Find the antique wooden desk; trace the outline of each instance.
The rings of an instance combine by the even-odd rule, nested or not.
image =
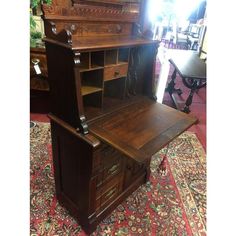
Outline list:
[[[55,182],[57,198],[79,222],[87,233],[91,233],[101,221],[136,189],[148,180],[150,172],[149,165],[152,155],[162,148],[194,123],[196,119],[186,114],[156,102],[153,89],[155,61],[158,45],[158,41],[152,40],[150,32],[144,30],[136,24],[142,18],[145,1],[72,1],[55,1],[52,6],[43,5],[46,38],[45,39],[51,99],[51,111],[50,115]]]
[[[200,58],[196,52],[189,50],[172,50],[171,55],[169,61],[174,67],[174,71],[171,77],[171,80],[168,85],[166,90],[168,91],[176,108],[184,112],[189,113],[190,111],[189,107],[192,103],[193,96],[196,91],[202,87],[206,86],[206,63]],[[175,88],[175,81],[177,72],[182,79],[183,83],[186,87],[190,89],[189,97],[186,99],[185,106],[182,108],[179,107],[174,95],[174,93],[181,95],[183,91]]]

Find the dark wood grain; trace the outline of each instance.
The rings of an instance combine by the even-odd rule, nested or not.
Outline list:
[[[47,66],[47,60],[45,47],[31,47],[30,50],[30,89],[32,90],[49,91],[48,73]],[[40,69],[40,74],[37,74],[35,69],[34,66],[37,65],[38,65]]]
[[[155,63],[158,46],[158,41],[150,39],[152,35],[148,29],[144,30],[145,19],[143,19],[147,1],[134,0],[130,1],[108,0],[110,1],[56,0],[49,6],[43,5],[46,38],[44,39],[46,48],[48,72],[50,87],[51,111],[50,115],[52,139],[53,158],[57,199],[75,218],[88,234],[94,231],[97,225],[136,189],[150,179],[150,162],[152,155],[193,124],[196,120],[195,118],[161,104],[156,103],[154,97],[154,87]]]
[[[114,112],[94,121],[89,124],[89,131],[97,137],[105,142],[107,142],[128,156],[139,162],[143,162],[168,143],[197,121],[197,119],[175,110],[166,106],[147,99],[136,103]]]
[[[58,32],[57,31],[55,23],[51,21],[45,21],[45,34],[50,38],[62,43],[69,44],[69,46],[72,42],[72,36],[70,31],[65,29],[62,30]]]
[[[49,38],[45,38],[44,41],[46,41],[66,47],[70,47],[75,50],[80,50],[81,52],[85,51],[110,49],[112,48],[123,47],[133,47],[137,46],[153,44],[157,44],[159,42],[151,40],[142,38],[134,38],[131,36],[111,36],[109,37],[94,38],[92,37],[86,37],[79,39],[73,41],[71,46],[65,43],[64,44],[56,40]]]
[[[170,59],[171,64],[173,64],[182,78],[186,78],[201,79],[205,80],[206,78],[206,63],[202,60],[199,57],[197,53],[190,50],[178,50],[175,53],[172,49]]]

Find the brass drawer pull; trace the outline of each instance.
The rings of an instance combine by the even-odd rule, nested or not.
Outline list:
[[[114,74],[114,76],[117,76],[121,73],[119,71],[115,71]]]
[[[41,61],[37,58],[34,58],[30,61],[35,65],[36,65]]]
[[[117,172],[119,165],[120,164],[116,164],[114,165],[108,170],[108,174],[113,174]]]
[[[116,187],[112,189],[105,195],[105,197],[103,198],[107,199],[111,198],[116,191]]]
[[[99,181],[96,186],[97,188],[102,185],[103,181]]]

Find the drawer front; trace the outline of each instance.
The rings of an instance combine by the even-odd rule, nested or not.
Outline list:
[[[114,178],[102,187],[101,189],[97,190],[96,195],[96,200],[95,207],[96,211],[97,211],[105,207],[110,203],[120,194],[122,190],[123,179],[123,175],[121,172],[119,175]]]
[[[128,64],[121,64],[123,65],[118,65],[106,67],[104,69],[104,79],[105,81],[114,79],[122,77],[126,77],[127,75],[128,68]]]
[[[121,167],[123,167],[122,163],[122,159],[119,159],[111,165],[107,167],[99,173],[97,177],[96,188],[100,188],[102,186],[110,180],[121,172],[123,168]]]
[[[118,151],[110,146],[103,143],[102,143],[100,147],[93,153],[93,170],[94,174],[107,166],[109,166],[118,161],[119,158],[120,160],[120,155],[121,155]]]

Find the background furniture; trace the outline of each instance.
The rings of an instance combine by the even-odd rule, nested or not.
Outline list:
[[[145,1],[134,0],[130,1],[83,1],[78,0],[70,1],[61,0],[54,2],[51,6],[43,5],[45,33],[45,39],[51,99],[51,114],[50,114],[55,181],[57,198],[79,222],[87,233],[92,232],[100,221],[106,217],[121,202],[137,188],[148,180],[150,172],[149,165],[152,155],[193,124],[196,120],[195,118],[155,102],[154,75],[155,63],[158,41],[152,40],[153,34],[145,27]]]
[[[202,32],[203,34],[204,26],[205,25],[195,24],[190,24],[189,27],[188,34],[187,32],[189,47],[189,49],[194,50],[198,50],[198,48],[201,42],[200,43]]]
[[[177,50],[176,52],[172,51],[172,53],[169,60],[170,62],[174,67],[174,71],[171,77],[171,81],[169,82],[166,90],[168,91],[176,108],[185,112],[187,113],[191,112],[189,108],[192,102],[193,96],[196,91],[201,88],[205,86],[206,86],[206,65],[204,61],[199,57],[198,53],[191,51]],[[184,108],[180,108],[177,103],[175,98],[174,95],[176,93],[179,95],[183,94],[181,90],[175,88],[175,81],[177,72],[179,74],[185,86],[190,89],[190,92],[185,104]]]
[[[45,47],[31,47],[30,50],[30,89],[33,90],[45,91],[49,91],[48,77],[47,64],[46,52]],[[35,66],[37,67],[35,70]]]

